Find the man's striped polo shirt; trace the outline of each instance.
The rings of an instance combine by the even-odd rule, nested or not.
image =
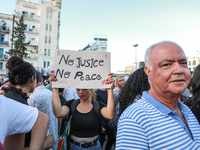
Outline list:
[[[183,122],[178,116],[175,111],[170,110],[170,109],[158,101],[146,92],[143,92],[142,98],[137,102],[128,107],[123,113],[120,118],[118,123],[118,127],[116,145],[116,150],[126,150],[143,149],[166,150],[191,150],[200,149],[200,128],[199,124],[197,120],[193,114],[187,106],[178,101],[179,108],[181,109],[190,130],[190,132],[187,127]]]

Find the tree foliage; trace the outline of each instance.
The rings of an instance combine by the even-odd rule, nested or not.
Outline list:
[[[19,20],[20,21],[15,21],[16,25],[14,28],[11,40],[12,43],[14,43],[14,49],[12,46],[11,48],[7,53],[11,56],[18,56],[22,58],[27,56],[27,53],[25,51],[27,50],[26,46],[30,44],[30,41],[26,43],[25,42],[26,37],[25,35],[26,25],[24,24],[24,20],[23,15],[22,15]]]

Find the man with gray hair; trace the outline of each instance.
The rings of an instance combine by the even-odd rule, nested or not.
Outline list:
[[[200,127],[198,122],[193,114],[188,107],[181,103],[178,99],[182,92],[184,92],[190,80],[190,74],[189,70],[187,66],[187,59],[184,52],[180,46],[173,42],[168,41],[164,41],[153,45],[149,47],[146,51],[145,58],[145,65],[144,72],[148,75],[150,82],[150,90],[143,92],[142,97],[139,101],[129,106],[123,113],[120,117],[118,124],[117,138],[116,147],[117,150],[126,149],[189,149],[200,149]]]

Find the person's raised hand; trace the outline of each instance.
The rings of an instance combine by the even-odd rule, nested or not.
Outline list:
[[[52,85],[52,81],[53,82],[57,81],[56,77],[53,70],[52,70],[50,74],[50,78],[49,76],[48,80]]]
[[[114,74],[110,73],[109,72],[108,77],[106,80],[107,84],[111,84],[111,89],[115,88],[114,87],[114,85],[115,81],[112,76]]]

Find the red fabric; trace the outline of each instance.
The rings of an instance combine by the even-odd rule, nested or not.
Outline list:
[[[63,139],[59,139],[58,148],[58,150],[62,150],[62,148],[64,141]]]
[[[180,97],[181,102],[183,102],[183,98],[182,93]]]
[[[1,142],[0,143],[0,150],[5,150]]]

